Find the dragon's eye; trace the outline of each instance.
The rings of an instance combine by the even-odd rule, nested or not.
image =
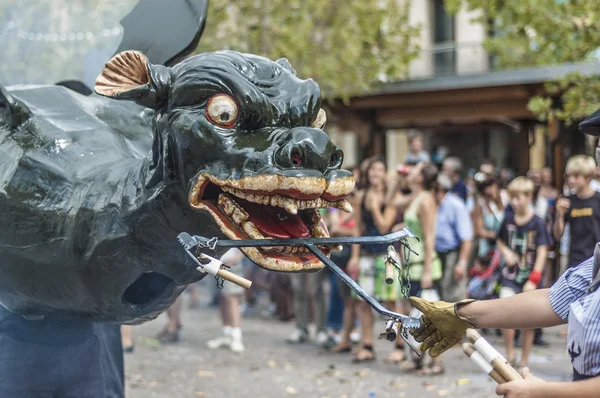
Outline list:
[[[209,99],[206,109],[206,116],[209,121],[214,124],[221,127],[229,128],[233,126],[237,120],[239,115],[237,102],[230,96],[225,94],[218,94]]]

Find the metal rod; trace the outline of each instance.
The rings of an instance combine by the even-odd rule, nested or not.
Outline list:
[[[409,317],[405,315],[394,312],[387,309],[372,297],[359,285],[352,279],[331,260],[317,247],[312,244],[305,244],[306,247],[329,268],[361,298],[369,304],[374,310],[383,315],[393,318],[402,323],[405,328],[418,328],[420,324],[418,319]]]
[[[228,240],[215,240],[215,247],[258,247],[281,246],[307,246],[308,244],[319,245],[350,244],[390,244],[406,238],[418,238],[407,228],[386,235],[380,236],[346,237],[312,238],[269,239]],[[193,237],[197,243],[206,246],[211,240],[204,237],[195,235]],[[415,252],[409,248],[413,254],[418,254]]]

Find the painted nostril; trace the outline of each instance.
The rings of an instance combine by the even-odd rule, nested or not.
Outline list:
[[[303,162],[302,161],[302,155],[296,150],[294,150],[291,155],[291,159],[292,163],[295,167],[301,167]]]

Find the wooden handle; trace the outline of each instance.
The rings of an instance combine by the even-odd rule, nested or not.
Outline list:
[[[501,384],[507,382],[497,370],[492,367],[491,372],[490,370],[488,374],[496,383]],[[469,343],[465,343],[461,346],[463,347],[463,351],[469,358],[474,359],[470,357],[477,352],[476,348],[471,344]],[[485,361],[486,360],[481,357],[480,356],[481,360]]]
[[[394,267],[392,263],[388,260],[385,264],[385,280],[386,284],[393,284],[394,278]]]
[[[522,380],[523,378],[515,369],[502,358],[495,358],[491,363],[495,370],[508,382],[516,380]]]
[[[493,369],[489,374],[489,375],[493,380],[499,384],[502,384],[507,382],[502,376],[496,369]]]
[[[217,273],[217,277],[218,276],[237,285],[242,287],[249,290],[252,284],[252,281],[224,269],[220,269]]]

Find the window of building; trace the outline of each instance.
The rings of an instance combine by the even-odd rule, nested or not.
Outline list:
[[[456,73],[456,58],[455,35],[455,18],[447,12],[444,5],[444,0],[432,0],[433,20],[433,40],[434,44],[433,59],[435,75],[451,75]]]

